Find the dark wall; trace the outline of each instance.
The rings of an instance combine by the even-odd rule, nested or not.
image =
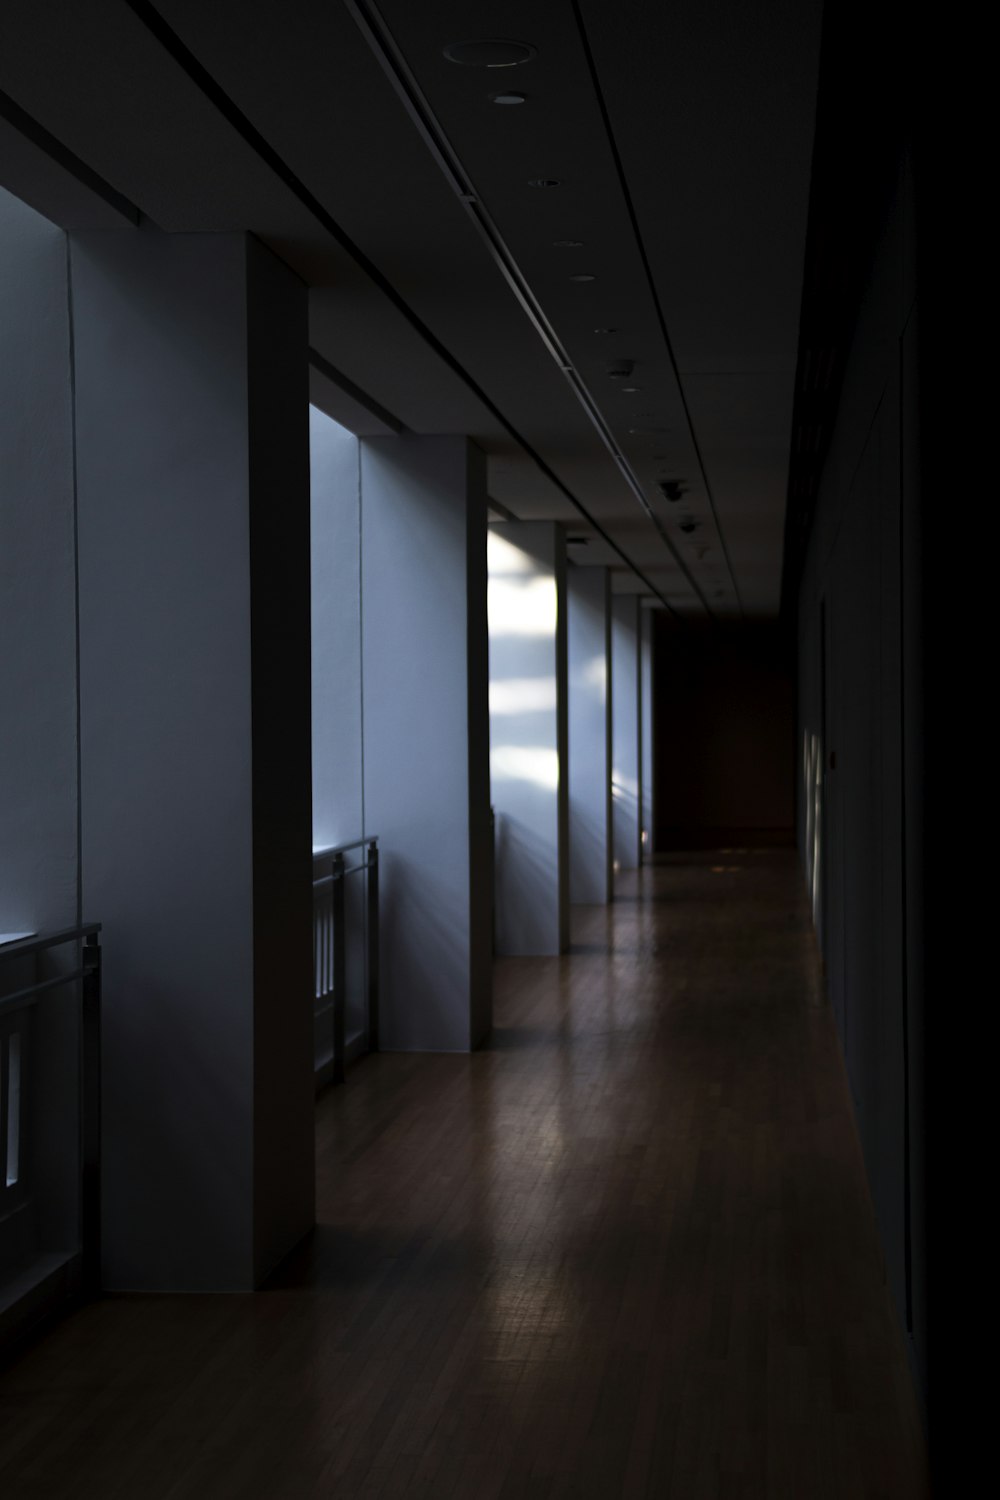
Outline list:
[[[792,842],[794,825],[794,682],[790,652],[780,627],[766,623],[727,628],[678,627],[660,613],[654,615],[654,803],[656,810],[654,848],[658,851],[715,846],[742,839],[771,843]]]
[[[840,1036],[888,1274],[918,1384],[925,1385],[927,1330],[921,1153],[922,1103],[917,1048],[920,1034],[919,873],[919,759],[922,741],[918,679],[919,489],[920,454],[916,396],[918,336],[913,175],[908,154],[901,154],[894,191],[878,227],[820,484],[799,593],[799,840],[826,969],[828,995]]]

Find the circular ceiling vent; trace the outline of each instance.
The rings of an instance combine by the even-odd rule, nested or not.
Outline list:
[[[536,49],[528,43],[506,39],[484,39],[454,43],[444,48],[444,55],[448,60],[464,66],[488,68],[512,67],[528,62],[536,56]]]

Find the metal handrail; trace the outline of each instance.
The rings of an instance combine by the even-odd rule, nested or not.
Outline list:
[[[23,957],[43,952],[76,940],[85,940],[100,933],[101,923],[92,923],[47,934],[35,934],[30,937],[0,945],[0,962],[8,958]],[[0,1012],[9,1009],[24,1008],[26,1004],[34,1004],[34,997],[50,989],[88,977],[90,970],[85,965],[71,971],[25,987],[10,994],[0,995]]]
[[[333,846],[313,850],[313,857],[314,861],[345,853],[356,848],[378,843],[378,835],[369,835],[354,841],[337,846]]]
[[[321,946],[332,939],[332,985],[322,993],[331,997],[316,1015],[332,1011],[332,1083],[343,1083],[345,1067],[346,981],[345,949],[347,936],[344,877],[359,870],[366,873],[365,907],[367,990],[366,1002],[368,1051],[379,1051],[379,938],[378,899],[380,858],[377,836],[370,836],[342,845],[314,851],[313,896],[320,895],[331,926],[329,938],[318,938],[319,928],[314,928],[317,956]],[[368,856],[348,865],[345,861],[345,853],[363,848]],[[331,963],[331,949],[325,949],[327,966]],[[314,921],[319,919],[319,908],[314,907]]]
[[[35,1003],[35,997],[45,991],[86,977],[88,971],[81,967],[69,972],[31,985],[7,995],[0,996],[0,1013],[7,1009],[22,1009]]]
[[[85,938],[102,930],[102,923],[89,923],[48,933],[34,934],[29,937],[0,945],[0,961],[12,956],[19,956],[64,944],[73,940]]]
[[[34,1007],[39,995],[63,985],[80,982],[79,1088],[81,1269],[84,1287],[92,1292],[100,1286],[101,1151],[101,1048],[100,1044],[102,955],[99,937],[103,924],[90,923],[16,940],[0,947],[0,962],[38,955],[71,942],[82,942],[81,963],[71,971],[43,979],[0,998],[0,1012],[10,1013]],[[19,1024],[15,1021],[4,1020],[5,1027]]]
[[[313,889],[342,879],[347,875],[369,869],[374,867],[375,861],[368,860],[345,868],[335,870],[329,875],[313,878]]]

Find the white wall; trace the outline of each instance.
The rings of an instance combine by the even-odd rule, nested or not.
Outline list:
[[[613,804],[614,860],[621,870],[636,868],[641,862],[640,656],[639,598],[633,595],[613,595],[612,600],[612,638]]]
[[[567,570],[568,640],[568,759],[570,899],[578,903],[607,903],[612,895],[611,807],[611,737],[610,582],[607,568],[570,566]]]
[[[640,803],[642,846],[642,859],[649,859],[653,853],[654,831],[653,728],[654,715],[653,708],[653,610],[648,605],[640,607]]]
[[[16,199],[0,189],[0,767],[0,932],[49,931],[76,925],[79,915],[75,530],[68,277],[65,234]],[[25,1023],[24,1046],[27,1121],[20,1170],[33,1174],[33,1207],[0,1226],[0,1260],[33,1252],[73,1254],[79,1244],[77,985],[40,995]],[[46,957],[38,974],[33,959],[7,965],[0,973],[7,992],[76,967],[76,952],[71,946]]]
[[[568,863],[566,558],[564,535],[556,522],[506,523],[489,527],[489,605],[491,798],[495,814],[496,942],[498,954],[558,954],[568,945],[569,870]]]
[[[77,767],[74,512],[69,320],[65,234],[0,189],[0,629],[0,764],[0,932],[72,926],[78,913]]]
[[[245,235],[164,235],[150,228],[133,233],[81,235],[72,241],[77,389],[84,902],[105,922],[104,1063],[104,1274],[110,1287],[237,1289],[255,1285],[313,1222],[313,1176],[307,345],[305,288],[258,243]]]
[[[360,446],[358,438],[313,405],[310,410],[313,848],[318,849],[351,844],[364,836],[362,705]],[[367,1032],[367,895],[364,877],[354,874],[345,879],[345,1054],[348,1061],[365,1049]],[[316,1063],[323,1082],[330,1074],[333,1056],[333,1010],[316,1020]],[[364,862],[365,850],[356,848],[345,855],[349,867]]]
[[[383,1049],[465,1051],[485,1040],[491,1025],[489,809],[484,455],[463,437],[403,437],[362,440],[362,509],[365,808],[367,834],[379,836],[381,925],[380,1024]]]
[[[361,537],[360,440],[313,406],[310,411],[311,517],[313,846],[318,849],[348,843],[364,836],[363,805],[360,557]]]

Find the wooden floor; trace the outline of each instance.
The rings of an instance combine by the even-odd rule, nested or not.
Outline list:
[[[109,1298],[74,1315],[0,1375],[0,1494],[7,1500],[128,1500],[396,1496],[478,1500],[636,1497],[903,1500],[924,1495],[922,1446],[899,1337],[889,1303],[830,1015],[819,995],[815,951],[792,855],[776,851],[685,856],[623,879],[615,907],[576,910],[572,954],[561,960],[506,960],[498,965],[495,1041],[475,1057],[385,1056],[364,1061],[319,1106],[319,1227],[314,1238],[257,1297]]]

